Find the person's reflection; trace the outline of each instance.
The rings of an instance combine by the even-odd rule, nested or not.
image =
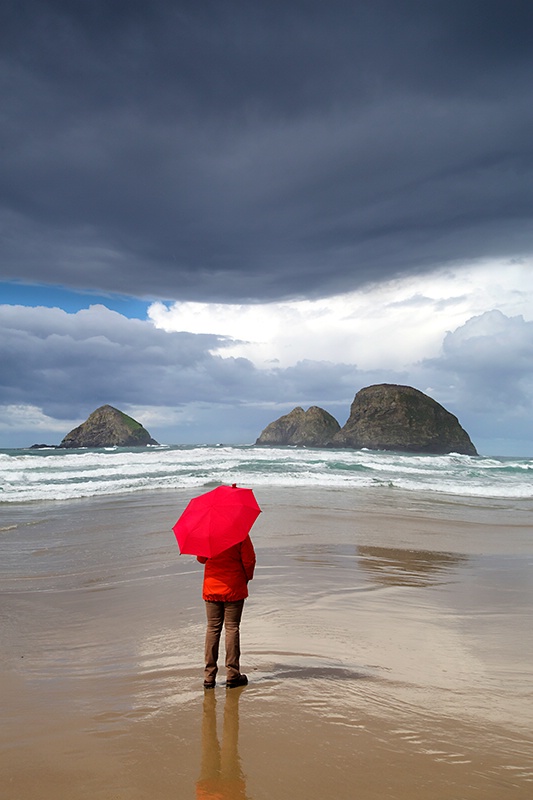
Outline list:
[[[238,689],[227,690],[224,711],[222,741],[221,746],[217,737],[216,698],[214,690],[206,691],[204,697],[202,727],[202,753],[200,774],[196,786],[196,800],[246,800],[246,786],[238,751],[239,717],[239,700],[242,690]]]
[[[429,586],[442,580],[446,574],[460,566],[469,559],[464,555],[446,552],[434,551],[422,551],[407,549],[358,545],[357,550],[359,561],[364,570],[372,574],[376,581],[385,585],[423,587]]]

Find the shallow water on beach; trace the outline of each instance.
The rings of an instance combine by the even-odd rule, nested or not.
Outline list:
[[[0,593],[3,646],[0,652],[0,695],[3,723],[0,734],[0,785],[7,800],[101,798],[107,800],[149,798],[324,798],[413,800],[434,796],[442,800],[526,800],[533,791],[533,645],[530,628],[533,599],[533,530],[531,501],[473,500],[385,489],[352,491],[283,489],[255,491],[263,511],[252,532],[259,563],[242,622],[242,667],[251,680],[246,689],[226,690],[223,682],[205,696],[201,686],[204,615],[201,598],[201,568],[192,557],[179,556],[171,528],[189,498],[187,492],[165,492],[17,506],[2,515]]]

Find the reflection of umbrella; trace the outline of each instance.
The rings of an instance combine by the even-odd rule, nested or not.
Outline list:
[[[245,539],[261,510],[258,505],[252,490],[234,486],[220,486],[213,490],[192,499],[187,506],[173,528],[181,553],[207,557],[212,557]]]

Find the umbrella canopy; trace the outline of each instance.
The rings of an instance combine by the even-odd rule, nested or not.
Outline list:
[[[173,527],[181,554],[188,554],[210,558],[245,539],[257,517],[261,511],[251,489],[234,486],[222,486],[196,497],[191,500],[178,520]]]

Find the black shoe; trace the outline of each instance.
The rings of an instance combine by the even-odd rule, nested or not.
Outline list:
[[[237,678],[230,680],[226,682],[226,688],[235,688],[247,685],[249,680],[245,674],[240,674]]]
[[[204,681],[203,685],[204,689],[208,690],[209,689],[214,689],[216,685],[215,681],[214,680],[212,681]]]

